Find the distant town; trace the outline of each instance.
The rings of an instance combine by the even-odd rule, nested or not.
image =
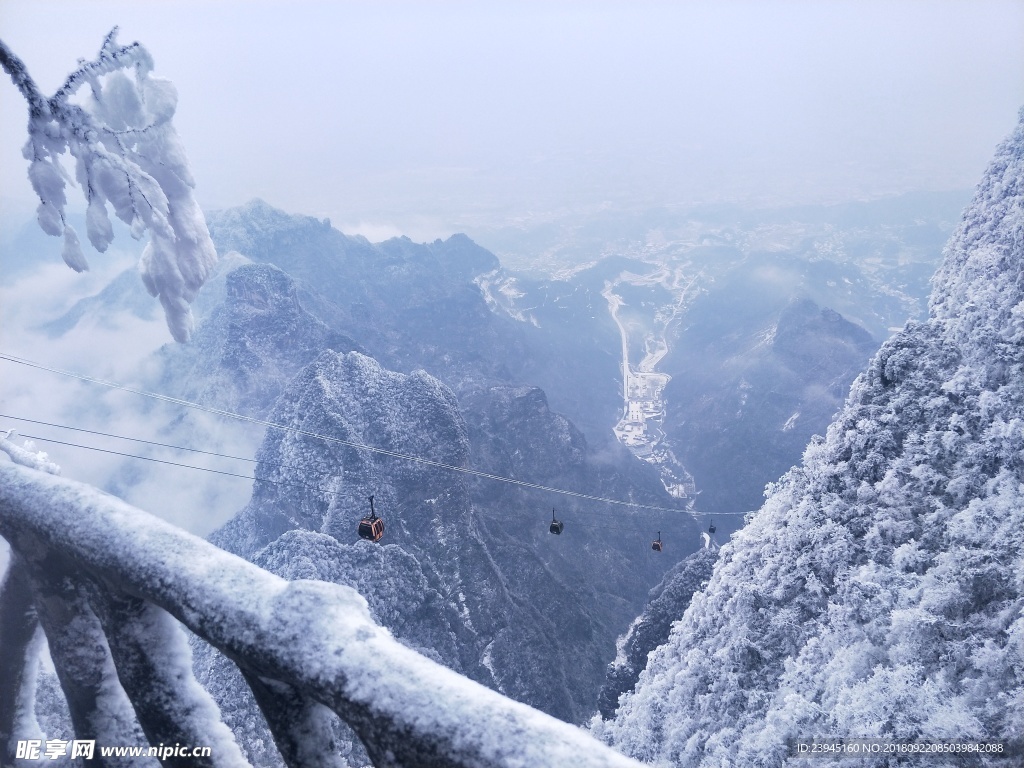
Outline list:
[[[667,443],[662,429],[665,415],[664,389],[672,377],[654,370],[669,350],[665,335],[668,325],[678,312],[681,301],[674,306],[670,315],[661,325],[660,332],[648,331],[644,334],[644,356],[635,370],[631,364],[629,347],[630,333],[619,313],[624,301],[614,290],[621,281],[639,284],[649,283],[653,279],[662,280],[668,276],[667,270],[651,276],[638,276],[624,271],[617,282],[607,282],[602,295],[608,302],[610,312],[619,329],[622,342],[623,395],[624,404],[623,415],[613,429],[617,439],[639,458],[657,467],[666,491],[675,498],[692,498],[697,494],[693,478],[678,461]]]

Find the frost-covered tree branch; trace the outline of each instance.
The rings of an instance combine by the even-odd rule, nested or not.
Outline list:
[[[61,474],[61,468],[54,463],[49,461],[48,455],[44,452],[33,451],[34,444],[30,443],[24,446],[19,446],[13,442],[15,434],[12,430],[6,430],[0,437],[0,450],[6,453],[13,462],[28,467],[52,474],[57,475]]]
[[[178,98],[173,83],[152,77],[153,59],[140,43],[120,47],[116,42],[116,26],[107,36],[95,60],[81,63],[51,98],[43,95],[20,59],[0,39],[0,63],[28,103],[28,140],[22,153],[29,162],[28,176],[40,200],[37,212],[39,226],[51,236],[63,236],[62,258],[76,272],[89,269],[76,231],[66,220],[66,184],[78,182],[87,201],[87,235],[94,248],[103,253],[114,237],[106,206],[108,202],[138,240],[148,231],[151,237],[140,259],[140,273],[148,292],[161,300],[173,338],[187,342],[194,324],[189,306],[217,259],[202,213],[193,195],[194,183],[186,156],[172,121]],[[66,152],[74,161],[74,177],[60,162]]]

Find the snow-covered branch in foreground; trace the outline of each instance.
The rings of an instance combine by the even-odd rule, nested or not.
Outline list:
[[[365,601],[354,589],[311,580],[286,581],[138,509],[86,485],[6,463],[0,465],[0,531],[16,550],[45,550],[99,583],[161,607],[233,660],[259,691],[262,706],[278,726],[275,735],[284,752],[297,732],[321,732],[318,704],[336,712],[359,734],[376,766],[556,767],[640,766],[578,729],[481,686],[401,645],[371,618]],[[303,765],[334,765],[324,752],[310,758],[317,746],[302,743]]]
[[[138,43],[118,47],[115,28],[106,37],[96,60],[81,63],[51,99],[43,96],[21,60],[0,40],[0,63],[29,104],[28,140],[22,153],[30,163],[28,175],[40,202],[37,210],[39,226],[48,234],[65,238],[61,256],[76,272],[88,269],[77,232],[66,221],[66,184],[74,181],[59,159],[66,151],[75,161],[74,174],[87,200],[87,235],[93,246],[102,253],[114,238],[106,203],[139,240],[147,230],[151,237],[140,259],[141,277],[149,293],[161,300],[173,338],[187,342],[194,326],[189,306],[217,260],[203,215],[193,195],[194,182],[183,147],[172,124],[178,96],[172,83],[150,76],[154,64],[148,52]],[[86,85],[89,92],[72,101]]]
[[[60,475],[61,467],[50,461],[46,452],[34,452],[30,449],[35,446],[31,443],[26,446],[19,446],[11,440],[16,435],[11,429],[0,435],[0,450],[4,451],[15,463],[55,475]]]

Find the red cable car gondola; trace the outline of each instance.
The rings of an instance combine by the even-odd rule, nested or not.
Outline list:
[[[662,552],[663,550],[662,542],[660,536],[660,530],[658,533],[658,538],[652,542],[652,550],[658,552]]]
[[[358,526],[358,535],[362,538],[370,541],[377,542],[383,537],[384,531],[384,523],[382,519],[376,516],[374,509],[374,497],[372,494],[369,498],[371,512],[370,516],[362,518]]]

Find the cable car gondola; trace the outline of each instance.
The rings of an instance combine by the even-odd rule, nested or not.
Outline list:
[[[713,523],[713,520],[709,520],[709,526],[708,533],[713,535],[716,531],[716,528]]]
[[[658,533],[658,538],[652,542],[652,550],[658,552],[662,552],[663,550],[662,542],[660,536],[660,530]]]
[[[377,542],[383,537],[384,531],[384,523],[382,519],[376,516],[374,509],[374,497],[372,494],[369,498],[371,513],[369,517],[364,517],[360,522],[358,526],[358,535],[362,538],[370,541]]]
[[[549,532],[553,534],[560,535],[564,528],[564,524],[560,521],[555,518],[555,510],[553,507],[552,512],[552,521],[549,527]]]

